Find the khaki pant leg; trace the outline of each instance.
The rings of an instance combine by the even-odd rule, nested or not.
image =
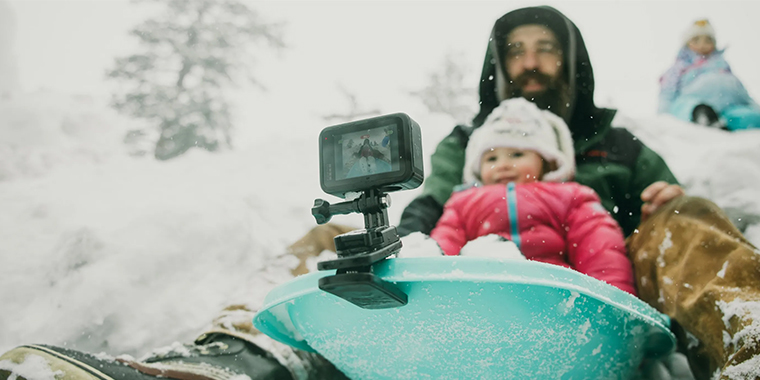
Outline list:
[[[246,305],[231,305],[226,308],[213,320],[211,325],[195,342],[201,342],[211,334],[222,334],[234,336],[254,344],[273,355],[279,362],[289,369],[296,379],[344,379],[343,374],[338,371],[326,360],[319,355],[298,350],[278,342],[261,333],[253,326],[252,321],[257,311],[252,310]],[[296,256],[299,260],[299,265],[290,272],[295,276],[309,272],[305,261],[309,258],[317,256],[326,250],[335,252],[334,237],[354,230],[354,228],[331,223],[327,223],[313,228],[304,236],[288,247],[288,253]]]
[[[298,266],[292,270],[293,275],[307,274],[306,260],[310,257],[315,257],[327,250],[335,252],[334,237],[341,234],[354,230],[354,228],[331,223],[327,223],[313,228],[297,241],[288,247],[287,251],[298,258],[300,262]],[[253,338],[261,334],[252,326],[252,319],[255,313],[248,305],[231,305],[226,308],[212,321],[212,325],[206,333],[223,333],[235,336],[245,340],[253,342]]]
[[[297,241],[288,247],[288,252],[298,258],[300,262],[298,266],[291,271],[295,276],[307,273],[308,269],[306,265],[306,260],[310,257],[315,257],[326,250],[334,252],[335,250],[334,237],[354,230],[356,228],[330,223],[317,226],[313,228],[305,235]]]
[[[708,379],[720,372],[720,379],[760,379],[760,321],[752,318],[760,313],[760,251],[751,245],[731,223],[717,205],[704,199],[682,196],[663,206],[641,226],[627,241],[629,253],[634,266],[639,297],[674,320],[674,329],[681,347],[685,350],[696,379]]]

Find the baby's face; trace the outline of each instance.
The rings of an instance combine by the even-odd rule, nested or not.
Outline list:
[[[704,35],[702,36],[696,36],[691,39],[688,43],[688,47],[694,52],[703,56],[707,56],[713,52],[715,48],[715,44],[712,38],[708,36]]]
[[[532,150],[528,150],[500,147],[484,153],[481,159],[481,170],[480,172],[481,180],[484,185],[499,184],[505,184],[509,182],[522,183],[534,182],[541,179],[543,166],[543,159],[538,153]]]

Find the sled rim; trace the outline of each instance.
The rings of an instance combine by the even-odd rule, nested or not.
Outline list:
[[[453,256],[455,257],[386,259],[374,266],[374,273],[383,279],[392,283],[417,282],[424,281],[428,283],[447,282],[500,283],[540,286],[574,292],[630,314],[643,321],[660,334],[649,334],[660,339],[646,348],[649,352],[647,356],[658,356],[671,352],[675,344],[675,338],[669,330],[670,319],[636,297],[601,281],[564,267],[532,261],[505,260],[488,258]],[[278,341],[306,351],[315,352],[294,327],[282,307],[312,293],[323,292],[316,286],[320,278],[335,274],[335,270],[316,272],[300,276],[271,290],[265,299],[264,304],[254,318],[253,323],[256,328]],[[345,302],[337,297],[336,302]]]

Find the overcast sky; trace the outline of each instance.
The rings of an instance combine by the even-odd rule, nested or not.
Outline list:
[[[633,116],[649,116],[655,113],[659,75],[674,61],[683,28],[698,18],[708,17],[716,28],[719,47],[729,46],[726,56],[734,71],[753,95],[760,95],[760,52],[757,47],[756,17],[760,12],[760,1],[548,1],[543,3],[514,1],[249,1],[267,20],[286,22],[285,35],[290,48],[278,55],[268,53],[254,70],[271,90],[264,96],[280,113],[293,105],[295,95],[300,105],[329,113],[340,99],[337,83],[357,93],[368,107],[378,107],[388,112],[403,111],[404,103],[393,103],[398,93],[423,86],[426,74],[436,69],[447,53],[462,53],[472,82],[476,85],[489,32],[494,21],[505,12],[526,5],[552,4],[572,19],[581,29],[589,49],[596,76],[598,103],[615,106]],[[136,44],[127,31],[151,12],[148,5],[121,0],[0,0],[8,2],[15,15],[14,50],[18,65],[21,88],[26,92],[42,88],[69,93],[106,95],[110,88],[103,75],[116,56],[128,54]]]

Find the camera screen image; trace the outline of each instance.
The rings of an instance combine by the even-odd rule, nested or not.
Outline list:
[[[397,113],[364,119],[327,127],[320,133],[319,141],[320,169],[320,183],[324,192],[344,198],[347,193],[378,189],[386,192],[415,188],[421,184],[423,175],[420,128],[407,114]]]
[[[399,169],[398,150],[398,138],[396,123],[365,130],[342,134],[336,142],[335,159],[337,164],[336,180],[339,180],[395,171]]]

